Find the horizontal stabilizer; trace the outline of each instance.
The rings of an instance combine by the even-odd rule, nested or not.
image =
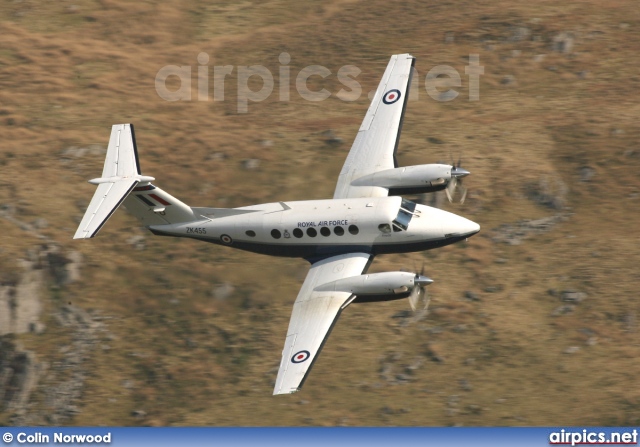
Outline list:
[[[124,179],[111,183],[100,183],[80,224],[73,239],[93,238],[99,230],[128,195],[139,182],[139,179]]]

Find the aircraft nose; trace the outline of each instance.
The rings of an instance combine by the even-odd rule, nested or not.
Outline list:
[[[445,236],[465,236],[467,237],[475,234],[480,231],[480,225],[470,220],[460,216],[456,216],[456,218],[449,222],[445,229]]]
[[[419,213],[420,218],[414,217],[411,224],[413,228],[420,231],[423,236],[427,238],[440,239],[444,237],[445,239],[456,238],[456,239],[470,237],[480,231],[480,225],[468,219],[450,212],[422,205],[418,205],[416,209]]]
[[[460,225],[462,234],[472,235],[478,233],[480,230],[480,225],[468,219],[462,217],[463,221]]]

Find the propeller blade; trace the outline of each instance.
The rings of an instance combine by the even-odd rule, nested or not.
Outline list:
[[[422,288],[419,286],[415,286],[412,290],[409,296],[409,303],[412,310],[414,312],[416,311],[419,300],[419,295]]]
[[[409,303],[413,312],[426,310],[429,303],[429,299],[427,293],[425,289],[427,285],[431,284],[433,280],[425,276],[424,275],[424,262],[422,268],[420,274],[416,274],[414,281],[414,286],[409,296]]]
[[[409,303],[411,308],[413,312],[423,311],[426,310],[429,304],[429,297],[425,287],[421,286],[415,286],[412,291],[409,297]]]
[[[423,311],[425,311],[427,310],[430,303],[430,297],[427,291],[425,289],[424,292],[424,299],[423,297],[424,304]]]
[[[457,184],[457,178],[454,176],[452,176],[445,190],[449,202],[453,203],[453,195],[454,195]]]
[[[460,200],[460,204],[463,204],[466,198],[467,194],[468,191],[466,187],[464,187],[461,183],[460,188],[461,186],[462,195]]]
[[[458,160],[458,165],[452,165],[451,173],[451,177],[445,189],[446,194],[449,202],[454,203],[454,199],[457,187],[460,186],[461,195],[460,204],[464,203],[467,195],[467,190],[462,184],[462,179],[471,173],[470,172],[460,167],[461,159]]]

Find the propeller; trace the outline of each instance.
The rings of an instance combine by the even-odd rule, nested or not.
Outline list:
[[[445,190],[448,200],[452,203],[457,187],[459,187],[461,192],[461,197],[459,203],[463,204],[466,198],[468,192],[466,187],[462,184],[462,178],[470,174],[470,172],[466,170],[461,168],[461,158],[459,158],[457,164],[452,164],[451,173],[451,177],[447,186]]]
[[[425,287],[433,282],[433,280],[425,276],[424,275],[424,265],[421,270],[420,274],[416,273],[414,280],[414,286],[409,296],[409,303],[411,307],[412,311],[425,310],[427,309],[429,302],[429,298],[427,293]]]

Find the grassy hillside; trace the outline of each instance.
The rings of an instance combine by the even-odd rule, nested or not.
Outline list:
[[[37,383],[21,405],[10,405],[7,392],[0,422],[78,425],[636,425],[640,423],[638,292],[640,256],[637,226],[640,200],[639,91],[640,12],[635,1],[576,1],[418,2],[350,1],[130,2],[120,0],[39,2],[25,0],[0,7],[0,270],[2,287],[19,285],[25,258],[47,273],[39,290],[41,330],[3,337],[35,356]],[[301,393],[271,397],[292,304],[309,265],[303,260],[271,258],[187,240],[151,237],[128,213],[119,210],[93,241],[70,240],[95,188],[85,180],[99,176],[112,123],[135,123],[143,173],[157,178],[157,184],[192,206],[239,206],[269,201],[332,197],[336,178],[368,106],[367,92],[375,89],[391,54],[406,52],[417,56],[418,99],[408,104],[398,158],[403,165],[445,161],[462,154],[470,194],[464,205],[440,205],[481,224],[482,232],[467,242],[434,251],[377,257],[370,271],[412,269],[423,264],[433,283],[429,315],[411,315],[407,301],[351,306],[342,315]],[[265,101],[248,104],[248,113],[238,113],[238,66],[264,65],[274,74],[276,89]],[[159,98],[153,81],[165,65],[191,66],[194,100],[169,102]],[[432,99],[424,89],[426,72],[438,65],[450,65],[462,75],[458,98],[445,103]],[[312,90],[328,89],[333,96],[322,102],[305,101],[296,91],[292,80],[305,66],[327,66],[331,76],[310,78]],[[339,68],[356,65],[363,95],[352,103],[337,99]],[[81,255],[78,280],[59,280],[54,255],[33,261],[54,246],[64,258]],[[480,55],[480,101],[470,101],[465,69],[470,54]],[[195,100],[199,53],[209,54],[209,101]],[[290,53],[291,101],[278,100],[280,53]],[[224,85],[224,101],[213,101],[213,66],[234,66]],[[344,142],[326,142],[328,129]],[[260,160],[257,169],[247,169],[245,160]],[[166,84],[178,89],[175,77]]]

